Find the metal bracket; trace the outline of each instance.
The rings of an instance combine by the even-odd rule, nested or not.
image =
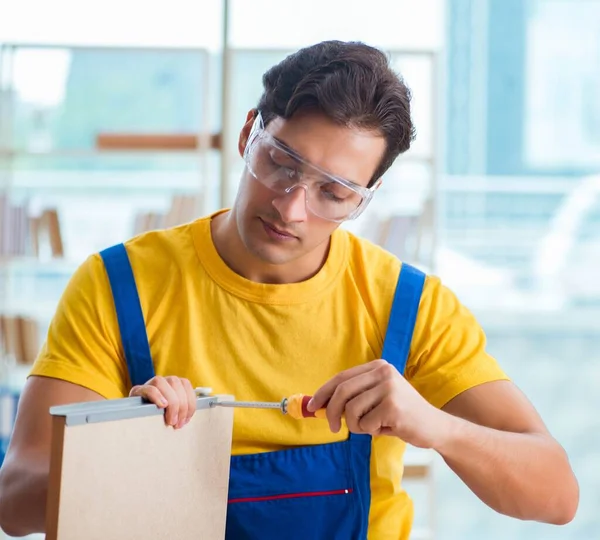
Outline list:
[[[152,416],[164,415],[164,410],[140,397],[125,398],[81,403],[51,407],[49,412],[53,416],[65,417],[66,425],[71,426]],[[213,408],[218,401],[218,396],[203,396],[196,399],[196,410]]]

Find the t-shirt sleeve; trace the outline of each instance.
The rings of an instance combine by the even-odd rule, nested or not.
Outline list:
[[[474,316],[459,300],[454,293],[441,283],[437,277],[428,276],[425,283],[414,331],[410,355],[407,363],[406,374],[407,380],[433,405],[440,408],[461,393],[480,384],[500,380],[508,380],[507,376],[493,357],[486,351],[486,335]]]
[[[110,286],[103,262],[98,253],[89,257],[75,272],[70,279],[60,299],[49,327],[48,333],[31,371],[30,375],[51,377],[64,380],[90,389],[108,399],[124,397],[128,394],[129,385],[126,365],[123,354],[117,320]]]

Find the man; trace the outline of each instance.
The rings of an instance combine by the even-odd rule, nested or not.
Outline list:
[[[409,148],[413,135],[408,88],[390,69],[383,53],[360,43],[324,42],[297,52],[264,74],[264,92],[256,109],[249,112],[239,138],[239,151],[246,165],[233,207],[171,230],[151,232],[90,257],[75,273],[59,304],[43,348],[24,389],[12,441],[0,479],[0,525],[12,536],[43,531],[50,449],[50,405],[139,395],[165,409],[165,423],[180,430],[194,414],[194,386],[203,386],[247,400],[276,401],[297,391],[313,395],[308,411],[326,407],[327,420],[296,421],[262,411],[238,410],[235,415],[227,527],[227,538],[296,538],[409,538],[413,508],[401,485],[404,444],[436,450],[477,496],[496,511],[518,518],[564,525],[573,518],[578,504],[578,486],[564,451],[549,434],[538,414],[485,350],[485,335],[471,314],[436,277],[426,276],[375,246],[337,227],[362,213],[394,159]]]

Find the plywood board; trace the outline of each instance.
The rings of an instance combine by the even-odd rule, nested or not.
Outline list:
[[[213,397],[202,397],[197,399],[197,410],[189,424],[178,430],[165,426],[163,415],[155,406],[143,403],[138,397],[50,409],[53,415],[53,440],[47,514],[47,540],[73,540],[198,539],[224,539],[227,504],[233,413],[231,408],[209,406]],[[232,398],[219,396],[220,400]]]

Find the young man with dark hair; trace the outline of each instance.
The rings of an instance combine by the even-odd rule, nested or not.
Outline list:
[[[564,450],[550,435],[536,411],[485,350],[485,335],[473,316],[436,277],[427,276],[378,247],[339,228],[340,223],[361,215],[396,157],[409,148],[413,135],[409,91],[380,51],[359,43],[324,42],[295,53],[264,74],[264,92],[256,109],[249,112],[239,138],[239,151],[246,164],[233,207],[174,229],[147,233],[91,256],[74,274],[59,304],[46,341],[24,389],[11,445],[0,478],[0,524],[13,536],[43,530],[50,445],[50,405],[139,395],[165,409],[165,422],[179,430],[194,413],[194,386],[202,386],[246,400],[275,401],[295,392],[314,394],[309,410],[326,407],[328,421],[295,421],[259,410],[237,410],[235,415],[226,538],[409,538],[413,508],[401,484],[405,444],[434,449],[481,500],[499,512],[522,519],[561,524],[572,520],[578,504],[578,487]]]

